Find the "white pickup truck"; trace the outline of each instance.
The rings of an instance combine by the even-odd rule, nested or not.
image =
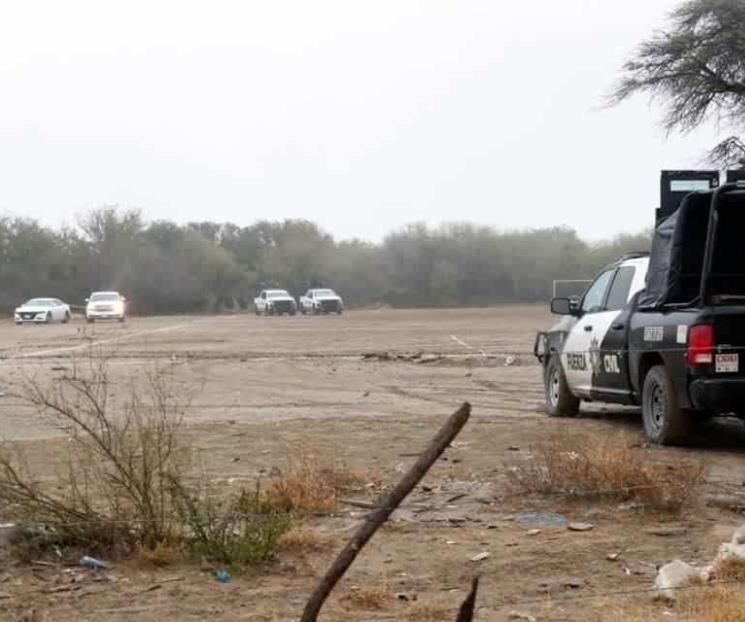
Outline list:
[[[290,315],[296,315],[297,311],[297,304],[295,300],[286,290],[276,289],[267,289],[262,291],[254,300],[255,311],[256,315],[280,315],[287,313]]]
[[[92,323],[98,320],[116,320],[119,322],[124,322],[127,315],[127,299],[118,292],[112,291],[102,291],[98,292],[94,292],[86,300],[85,316],[88,323]]]
[[[344,307],[342,298],[332,289],[324,288],[310,289],[299,299],[301,312],[305,315],[306,313],[319,314],[336,313],[341,315]]]

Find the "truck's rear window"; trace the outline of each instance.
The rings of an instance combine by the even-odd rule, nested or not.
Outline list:
[[[728,193],[722,197],[719,209],[719,219],[713,248],[711,270],[707,285],[707,296],[710,302],[716,304],[725,304],[729,302],[742,302],[745,298],[745,242],[742,237],[745,230],[745,192],[736,191]]]

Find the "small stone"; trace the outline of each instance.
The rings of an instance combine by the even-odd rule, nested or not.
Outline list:
[[[509,445],[508,448],[509,451],[520,451],[520,447],[516,445]]]
[[[574,531],[581,532],[592,530],[594,527],[594,525],[590,523],[578,522],[568,523],[567,527],[570,531]]]
[[[475,562],[479,562],[484,560],[490,557],[490,553],[485,551],[484,551],[470,558],[470,561]]]
[[[536,622],[536,618],[529,614],[517,611],[511,611],[508,615],[508,620],[519,620],[527,622]]]
[[[616,561],[619,559],[620,555],[620,553],[611,553],[607,555],[606,558],[609,561]]]
[[[580,580],[576,579],[571,579],[569,580],[568,580],[563,583],[564,587],[567,587],[573,589],[578,589],[584,587],[584,582]]]
[[[11,598],[11,594],[10,594],[6,592],[0,592],[0,600],[8,599]]]
[[[400,592],[395,595],[396,599],[403,602],[409,602],[417,600],[417,594],[411,594],[404,592]]]
[[[645,533],[662,537],[672,537],[685,535],[687,532],[687,528],[679,526],[661,526],[645,530]]]
[[[541,530],[539,529],[530,529],[532,530],[528,530],[526,533],[527,536],[535,536],[541,533]]]

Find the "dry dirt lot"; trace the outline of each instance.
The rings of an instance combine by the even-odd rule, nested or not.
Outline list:
[[[745,491],[745,430],[739,422],[712,422],[702,429],[694,447],[682,449],[645,446],[637,412],[592,405],[576,420],[549,420],[542,412],[541,371],[529,354],[535,332],[552,321],[541,307],[508,307],[472,310],[352,311],[341,316],[260,318],[252,316],[134,318],[126,324],[22,326],[0,323],[0,376],[8,387],[24,376],[49,384],[90,352],[105,357],[114,380],[157,366],[169,366],[190,402],[184,420],[208,476],[226,487],[252,486],[258,476],[284,467],[289,450],[299,446],[388,484],[395,481],[442,422],[464,400],[474,407],[468,426],[389,525],[367,547],[329,601],[322,620],[452,620],[474,573],[483,577],[476,620],[506,620],[515,611],[543,620],[691,619],[678,609],[652,603],[648,594],[635,593],[651,586],[657,566],[676,558],[703,564],[741,521],[738,491]],[[274,564],[218,583],[197,564],[182,562],[157,570],[134,560],[118,560],[104,582],[87,570],[8,564],[0,570],[0,619],[14,620],[31,607],[45,620],[253,620],[297,620],[314,582],[366,510],[342,504],[333,515],[315,518],[306,527],[333,538],[336,546],[321,553],[282,553]],[[670,517],[615,503],[571,500],[565,497],[512,494],[505,484],[505,466],[528,456],[535,444],[562,429],[572,435],[606,437],[624,433],[637,441],[637,458],[667,465],[671,470],[687,459],[703,463],[707,482],[696,491],[697,503],[681,516]],[[51,480],[59,467],[53,458],[65,442],[63,433],[8,391],[0,399],[0,428],[10,447],[23,450],[34,473]],[[591,531],[575,532],[532,512],[595,525]],[[365,608],[357,595],[374,588],[385,596],[377,608]],[[54,592],[62,576],[80,578],[83,589]],[[371,501],[371,494],[363,486],[356,498]],[[396,355],[424,354],[412,362]],[[482,562],[469,559],[482,552],[490,553]],[[397,592],[417,601],[395,600]]]

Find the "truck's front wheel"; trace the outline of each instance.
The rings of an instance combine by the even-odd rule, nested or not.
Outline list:
[[[559,359],[557,355],[552,355],[546,368],[545,375],[545,388],[547,412],[549,416],[555,417],[566,416],[575,416],[579,413],[580,400],[573,395],[570,391]]]
[[[673,385],[668,373],[664,365],[658,365],[651,368],[645,377],[642,393],[642,414],[646,434],[649,440],[664,445],[681,444],[685,442],[690,434],[693,419],[691,411],[680,408],[677,402]]]

